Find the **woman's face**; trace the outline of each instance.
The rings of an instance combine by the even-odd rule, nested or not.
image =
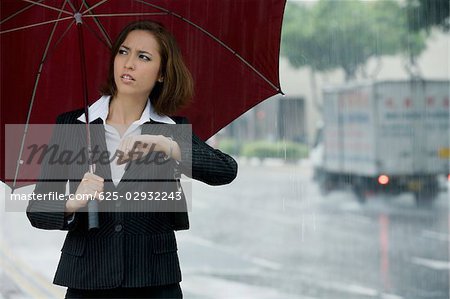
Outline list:
[[[159,45],[152,33],[142,30],[134,30],[129,33],[119,49],[114,61],[114,77],[118,94],[141,96],[148,97],[156,82],[163,80],[160,76],[161,57],[159,53]]]

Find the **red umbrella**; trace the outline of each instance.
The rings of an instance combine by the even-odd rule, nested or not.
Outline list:
[[[149,19],[163,23],[176,37],[186,62],[193,75],[195,83],[195,97],[192,105],[178,114],[187,116],[193,124],[193,131],[203,139],[208,138],[246,111],[268,97],[280,93],[278,65],[281,27],[285,0],[146,0],[1,0],[0,5],[1,16],[0,27],[1,63],[1,102],[2,144],[5,144],[5,124],[31,124],[54,123],[57,115],[63,112],[83,107],[84,92],[90,104],[99,98],[99,88],[105,79],[109,57],[109,47],[121,29],[127,24],[138,19]],[[5,164],[2,158],[2,179],[9,183],[14,179],[8,175],[5,179]],[[82,70],[84,66],[88,85],[83,88]],[[84,63],[80,49],[80,41],[85,53]]]

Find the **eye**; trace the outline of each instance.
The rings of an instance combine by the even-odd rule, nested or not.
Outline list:
[[[151,58],[145,55],[141,54],[140,56],[139,54],[139,58],[146,61],[150,61],[151,59]]]
[[[119,49],[118,54],[122,55],[126,55],[127,54],[127,50],[123,49]]]

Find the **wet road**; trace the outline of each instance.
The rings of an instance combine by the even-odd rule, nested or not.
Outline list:
[[[186,298],[349,298],[449,298],[449,225],[448,192],[442,192],[432,208],[416,208],[412,194],[404,194],[391,198],[373,197],[363,206],[359,205],[350,191],[337,191],[323,197],[311,179],[312,171],[307,161],[297,165],[251,165],[242,161],[237,179],[228,186],[212,187],[196,182],[193,187],[193,209],[190,214],[191,230],[177,233],[183,277],[182,287]],[[0,290],[4,298],[40,298],[60,297],[64,290],[50,284],[58,258],[55,253],[59,253],[64,236],[64,232],[42,231],[31,228],[23,214],[2,212],[2,283]]]
[[[390,198],[373,197],[363,206],[359,205],[350,191],[334,192],[323,198],[316,185],[311,182],[311,171],[307,164],[295,167],[241,167],[239,179],[223,192],[203,185],[194,190],[193,223],[192,231],[199,236],[240,255],[253,258],[261,270],[241,272],[225,271],[228,267],[210,271],[209,275],[258,285],[269,286],[283,292],[302,298],[449,298],[449,227],[448,192],[442,192],[432,208],[420,209],[415,206],[412,194],[404,194]]]

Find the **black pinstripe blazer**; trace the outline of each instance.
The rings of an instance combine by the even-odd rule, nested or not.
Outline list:
[[[177,247],[174,230],[189,229],[187,212],[115,212],[99,212],[100,229],[92,231],[87,229],[87,213],[76,212],[74,221],[69,224],[64,217],[65,201],[30,201],[27,210],[27,216],[33,226],[42,229],[68,230],[54,280],[54,284],[81,289],[102,289],[118,287],[139,287],[170,284],[181,281],[181,273],[177,253]],[[182,161],[191,161],[178,165],[182,172],[191,173],[193,179],[199,180],[211,185],[229,184],[237,175],[237,164],[231,157],[209,146],[192,133],[192,147],[188,146],[186,140],[174,138],[181,147]],[[137,177],[145,181],[157,177],[173,177],[175,161],[156,168],[144,164],[135,167],[131,166],[125,173],[120,183],[116,188],[110,179],[111,175],[109,165],[98,165],[95,173],[105,179],[104,191],[122,194],[127,192],[146,191],[147,184],[140,182],[127,184]],[[45,157],[40,176],[34,192],[42,194],[50,192],[65,193],[66,184],[69,180],[70,193],[75,193],[81,178],[87,170],[87,165],[59,165],[48,163]],[[79,131],[74,132],[73,126],[57,126],[53,134],[51,144],[59,144],[63,149],[78,150],[85,142],[85,131],[81,125]],[[98,145],[101,150],[106,150],[106,142],[103,126],[91,126],[92,145]],[[57,119],[57,124],[82,124],[77,119],[85,111],[81,109],[60,115]],[[143,126],[142,134],[151,134],[154,121],[149,120],[148,124]],[[177,187],[176,181],[168,181],[164,188],[174,191]],[[174,117],[175,123],[187,123],[186,118]],[[120,206],[124,201],[119,200],[113,203]],[[102,124],[101,119],[97,119],[93,123]],[[185,165],[192,165],[192,169],[187,169]]]

